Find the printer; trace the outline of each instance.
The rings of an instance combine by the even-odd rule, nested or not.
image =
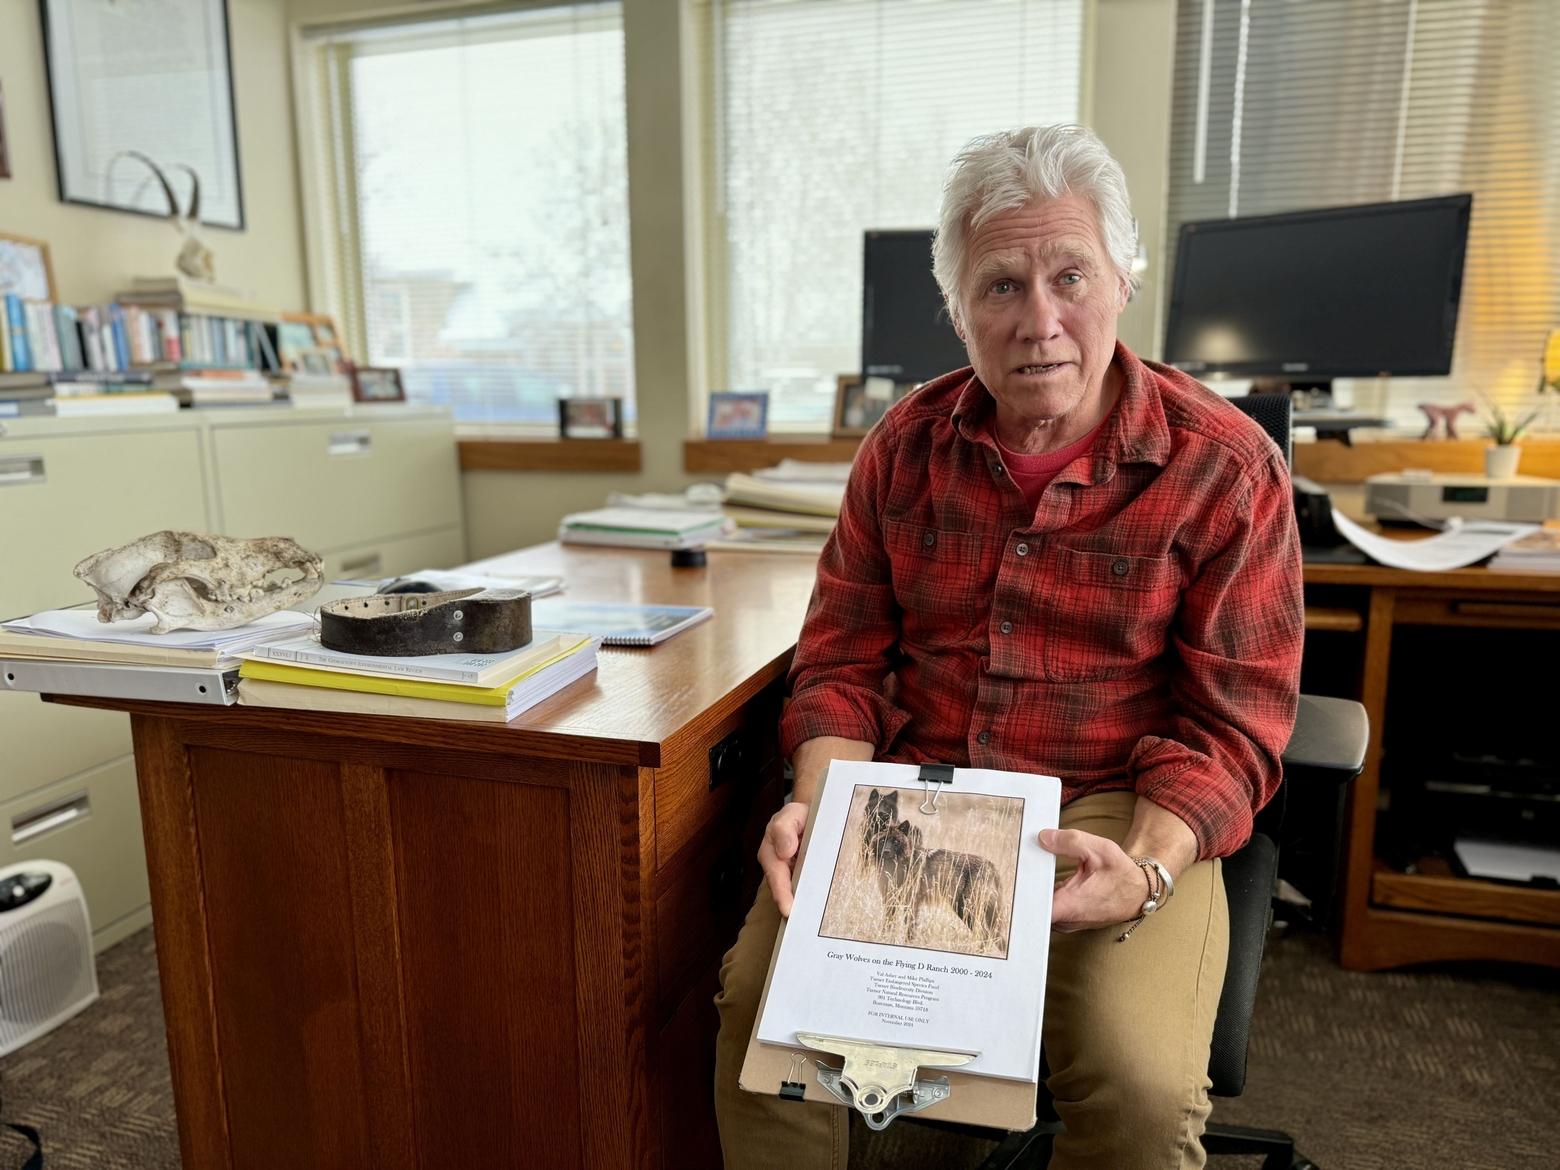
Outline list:
[[[1436,473],[1426,470],[1406,470],[1399,472],[1375,474],[1366,478],[1364,510],[1383,525],[1432,523],[1457,518],[1540,523],[1560,515],[1560,480],[1518,475],[1496,479],[1479,474]]]

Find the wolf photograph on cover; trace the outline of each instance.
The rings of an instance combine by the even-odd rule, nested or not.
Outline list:
[[[940,795],[935,812],[922,813],[918,791],[857,786],[853,794],[820,929],[821,936],[996,958],[1007,957],[1022,818],[1022,799],[969,793]]]

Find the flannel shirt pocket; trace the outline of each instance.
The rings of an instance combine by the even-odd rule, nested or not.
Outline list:
[[[1108,551],[1091,551],[1057,547],[1055,587],[1047,595],[1043,661],[1047,680],[1076,682],[1120,676],[1145,669],[1166,651],[1169,627],[1180,601],[1180,572],[1176,560],[1168,555],[1140,556]]]
[[[884,544],[890,558],[894,596],[904,613],[905,635],[922,644],[938,644],[968,632],[966,626],[951,618],[967,622],[990,605],[989,593],[978,588],[983,578],[981,556],[983,540],[981,534],[938,529],[924,524],[895,520],[883,521]]]

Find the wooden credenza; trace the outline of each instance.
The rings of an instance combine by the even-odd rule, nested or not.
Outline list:
[[[776,735],[781,691],[816,569],[813,558],[711,553],[707,569],[671,569],[666,553],[541,546],[526,569],[564,575],[571,599],[713,605],[716,616],[652,649],[602,650],[598,671],[505,726],[102,700],[57,700],[130,711],[183,1163],[198,1170],[509,1168],[719,1167],[711,1097],[717,966],[755,892],[757,835],[782,796]]]
[[[1309,666],[1317,651],[1316,632],[1333,630],[1358,639],[1356,694],[1367,710],[1372,730],[1364,768],[1351,790],[1339,909],[1339,958],[1345,968],[1367,970],[1434,961],[1476,959],[1522,962],[1560,967],[1560,891],[1457,877],[1439,857],[1388,861],[1377,829],[1392,815],[1392,784],[1385,767],[1392,745],[1419,738],[1431,746],[1446,741],[1458,701],[1501,687],[1536,688],[1553,695],[1551,650],[1560,638],[1560,574],[1469,568],[1437,573],[1412,572],[1377,566],[1308,564],[1305,569]],[[1411,632],[1520,631],[1524,644],[1476,664],[1476,669],[1431,652],[1431,667],[1408,665],[1400,639]],[[1434,712],[1419,712],[1391,702],[1396,693],[1428,685],[1447,701]],[[1511,737],[1511,717],[1503,716],[1476,730],[1493,747]]]

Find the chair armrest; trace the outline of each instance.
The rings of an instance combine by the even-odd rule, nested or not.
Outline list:
[[[1325,773],[1340,783],[1346,783],[1362,770],[1369,737],[1369,723],[1362,704],[1352,700],[1301,694],[1294,731],[1282,757],[1287,776],[1298,770]]]

